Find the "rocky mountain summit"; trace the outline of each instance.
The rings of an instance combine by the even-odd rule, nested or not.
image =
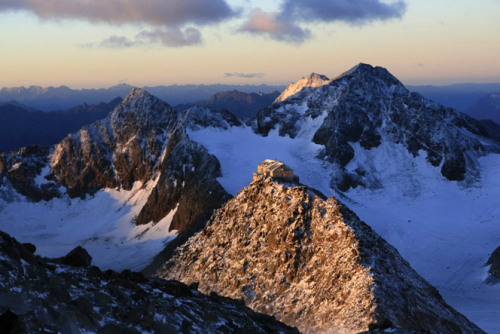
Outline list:
[[[306,333],[346,332],[351,333],[387,328],[446,333],[482,333],[480,329],[445,303],[438,291],[417,274],[395,249],[379,236],[344,205],[333,198],[326,199],[321,193],[305,186],[278,182],[263,176],[255,176],[250,185],[242,190],[213,215],[207,226],[177,250],[172,258],[158,271],[157,276],[181,281],[187,284],[197,283],[203,293],[214,292],[234,299],[243,299],[248,306],[257,311],[273,315],[279,320]]]
[[[281,102],[303,90],[305,88],[309,87],[314,88],[322,86],[329,83],[331,80],[327,77],[323,75],[315,73],[311,73],[309,76],[303,77],[296,82],[289,84],[281,94],[275,99],[274,103]]]
[[[179,282],[156,279],[147,279],[140,274],[128,271],[120,273],[109,270],[104,272],[95,267],[89,267],[86,262],[72,262],[81,266],[69,266],[33,255],[29,247],[22,245],[5,233],[0,232],[0,333],[60,332],[65,333],[93,332],[98,333],[139,333],[143,332],[166,333],[229,333],[237,331],[260,333],[278,332],[287,333],[298,333],[298,331],[277,321],[273,317],[257,313],[246,307],[243,303],[213,294],[209,296],[201,294],[194,286],[187,286]]]
[[[80,131],[70,134],[52,149],[35,146],[18,151],[0,155],[0,200],[12,201],[20,194],[33,201],[48,200],[56,197],[67,196],[71,198],[88,198],[105,189],[115,189],[127,192],[140,187],[148,198],[133,219],[133,223],[140,225],[159,222],[170,214],[168,230],[175,231],[183,240],[202,227],[214,209],[231,197],[218,182],[216,178],[221,176],[219,161],[202,146],[190,139],[185,130],[188,125],[195,126],[204,122],[229,122],[233,125],[240,123],[232,114],[221,112],[206,115],[206,110],[187,112],[181,116],[167,104],[141,89],[133,89],[127,97],[104,119],[83,127]],[[117,221],[109,221],[111,226]]]
[[[278,129],[280,136],[304,137],[324,146],[321,156],[337,168],[331,184],[342,191],[360,185],[370,188],[375,188],[379,186],[375,175],[366,170],[366,166],[354,166],[348,170],[346,166],[351,162],[356,164],[354,145],[359,145],[360,149],[369,150],[385,143],[392,145],[401,145],[414,156],[425,154],[429,163],[440,168],[442,175],[450,180],[473,182],[479,177],[478,157],[493,152],[500,152],[500,144],[490,139],[488,133],[477,121],[466,115],[449,108],[446,108],[409,91],[393,76],[386,69],[365,64],[360,64],[336,79],[317,88],[304,89],[282,101],[260,111],[257,117],[256,131],[266,136],[271,129]]]

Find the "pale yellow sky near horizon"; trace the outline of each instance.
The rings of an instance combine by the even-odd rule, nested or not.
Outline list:
[[[419,0],[407,1],[407,9],[403,18],[357,26],[337,22],[328,24],[315,22],[301,25],[311,30],[314,37],[301,44],[291,44],[237,31],[245,20],[245,16],[251,8],[263,6],[257,1],[227,1],[234,7],[243,6],[241,16],[218,24],[199,27],[203,40],[202,44],[175,48],[158,45],[148,45],[114,49],[87,45],[98,42],[112,35],[118,35],[132,38],[144,27],[137,25],[116,26],[72,20],[56,21],[44,21],[26,12],[0,12],[0,87],[27,86],[31,85],[52,86],[66,85],[73,88],[97,88],[111,86],[123,82],[133,85],[210,84],[216,83],[237,84],[286,84],[312,72],[317,72],[334,77],[360,62],[385,67],[405,84],[445,84],[467,82],[500,82],[500,0],[480,0],[473,2],[462,0]],[[261,77],[250,78],[226,77],[225,73],[262,73]]]

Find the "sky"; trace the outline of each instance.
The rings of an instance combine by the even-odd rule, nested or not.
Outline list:
[[[242,0],[0,0],[0,87],[31,86],[68,86],[72,88],[101,88],[123,83],[139,86],[198,84],[261,84],[285,85],[313,72],[335,77],[360,62],[385,67],[406,85],[429,84],[438,85],[469,82],[500,82],[500,0],[282,0],[278,1]]]

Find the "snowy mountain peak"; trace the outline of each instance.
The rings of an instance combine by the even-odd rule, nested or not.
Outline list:
[[[172,109],[168,104],[162,101],[156,97],[150,94],[143,89],[139,88],[133,88],[128,95],[124,98],[122,103],[116,108],[118,109],[125,110],[139,114],[147,114],[154,110],[158,111],[160,109]],[[116,114],[116,109],[111,115]]]
[[[327,76],[313,72],[308,76],[304,78],[311,82],[323,81],[327,81],[330,80]]]
[[[134,88],[120,104],[110,113],[109,118],[114,133],[123,140],[127,140],[136,135],[147,136],[171,131],[177,126],[177,112],[169,105],[142,89]]]
[[[272,129],[278,130],[280,136],[303,137],[305,133],[314,143],[325,146],[319,157],[333,163],[340,168],[332,174],[332,186],[342,191],[360,185],[370,188],[380,187],[379,170],[368,170],[369,163],[358,161],[362,154],[383,144],[391,146],[392,151],[396,151],[396,145],[402,145],[415,158],[421,154],[432,166],[441,168],[441,174],[449,180],[462,181],[469,185],[479,180],[480,174],[477,158],[486,154],[500,151],[500,144],[491,140],[485,130],[478,122],[464,114],[437,104],[407,90],[402,83],[384,68],[363,64],[359,64],[322,87],[303,89],[292,97],[260,111],[257,117],[256,131],[266,136]],[[294,87],[286,89],[291,93]]]
[[[363,63],[359,63],[359,64],[350,69],[334,79],[333,81],[343,81],[351,83],[364,84],[371,82],[375,84],[389,87],[394,86],[401,90],[401,89],[407,91],[403,84],[384,67],[377,66],[375,67],[371,65]],[[392,90],[394,91],[394,87]]]
[[[125,100],[130,99],[138,99],[146,97],[153,97],[153,96],[143,89],[138,87],[135,87],[131,89],[129,93],[125,98]]]
[[[309,76],[303,77],[301,79],[294,83],[289,84],[285,90],[281,94],[274,102],[275,103],[283,101],[299,92],[306,87],[311,87],[313,88],[322,86],[332,81],[327,77],[323,75],[312,72]]]

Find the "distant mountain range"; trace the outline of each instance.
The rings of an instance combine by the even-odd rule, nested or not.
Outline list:
[[[279,92],[287,93],[294,88],[276,85],[232,85],[215,84],[211,85],[191,85],[147,86],[142,88],[182,111],[194,105],[210,107],[216,110],[226,109],[241,118],[254,116],[258,110],[271,104],[271,96]],[[37,86],[4,88],[0,89],[0,105],[8,103],[12,104],[19,103],[26,109],[34,109],[43,111],[64,110],[83,104],[97,104],[105,101],[109,101],[117,96],[126,96],[133,86],[126,84],[120,84],[109,88],[95,89],[72,89],[66,86],[54,87],[43,87]],[[479,119],[491,119],[498,123],[500,122],[500,116],[493,117],[483,110],[493,94],[500,92],[500,83],[493,83],[477,84],[468,83],[442,86],[423,85],[407,86],[409,90],[419,93],[425,97],[443,105],[465,112],[476,118],[480,115]],[[316,80],[328,80],[327,76],[321,79],[318,74]],[[301,80],[293,85],[301,85]],[[483,117],[486,113],[488,117]]]
[[[475,118],[480,120],[484,119],[488,119],[500,124],[500,93],[495,93],[487,95],[478,101],[465,112]]]
[[[4,105],[0,105],[0,152],[4,152],[18,149],[24,146],[32,145],[36,144],[41,145],[52,145],[57,143],[61,140],[69,133],[78,130],[83,126],[103,118],[121,102],[122,98],[116,98],[108,103],[101,103],[93,105],[83,104],[67,110],[63,110],[48,112],[44,112],[32,109],[14,101]]]
[[[126,96],[134,86],[124,84],[120,84],[112,87],[100,89],[86,89],[76,90],[65,86],[44,88],[39,86],[4,88],[0,89],[0,104],[14,100],[25,105],[42,111],[46,111],[66,109],[85,103],[90,104],[95,104],[105,101],[109,101],[118,96]],[[215,84],[213,85],[182,85],[143,87],[148,92],[167,102],[171,105],[176,105],[195,102],[196,101],[208,100],[214,94],[221,92],[237,90],[246,93],[258,92],[269,93],[275,91],[282,91],[285,86],[255,85],[229,85]]]
[[[442,86],[423,85],[421,86],[406,86],[410,90],[419,93],[429,99],[448,107],[454,108],[464,112],[466,112],[481,99],[492,93],[500,92],[500,83],[487,83],[483,84],[479,83],[475,84],[471,83],[467,83],[463,84],[457,84]]]

